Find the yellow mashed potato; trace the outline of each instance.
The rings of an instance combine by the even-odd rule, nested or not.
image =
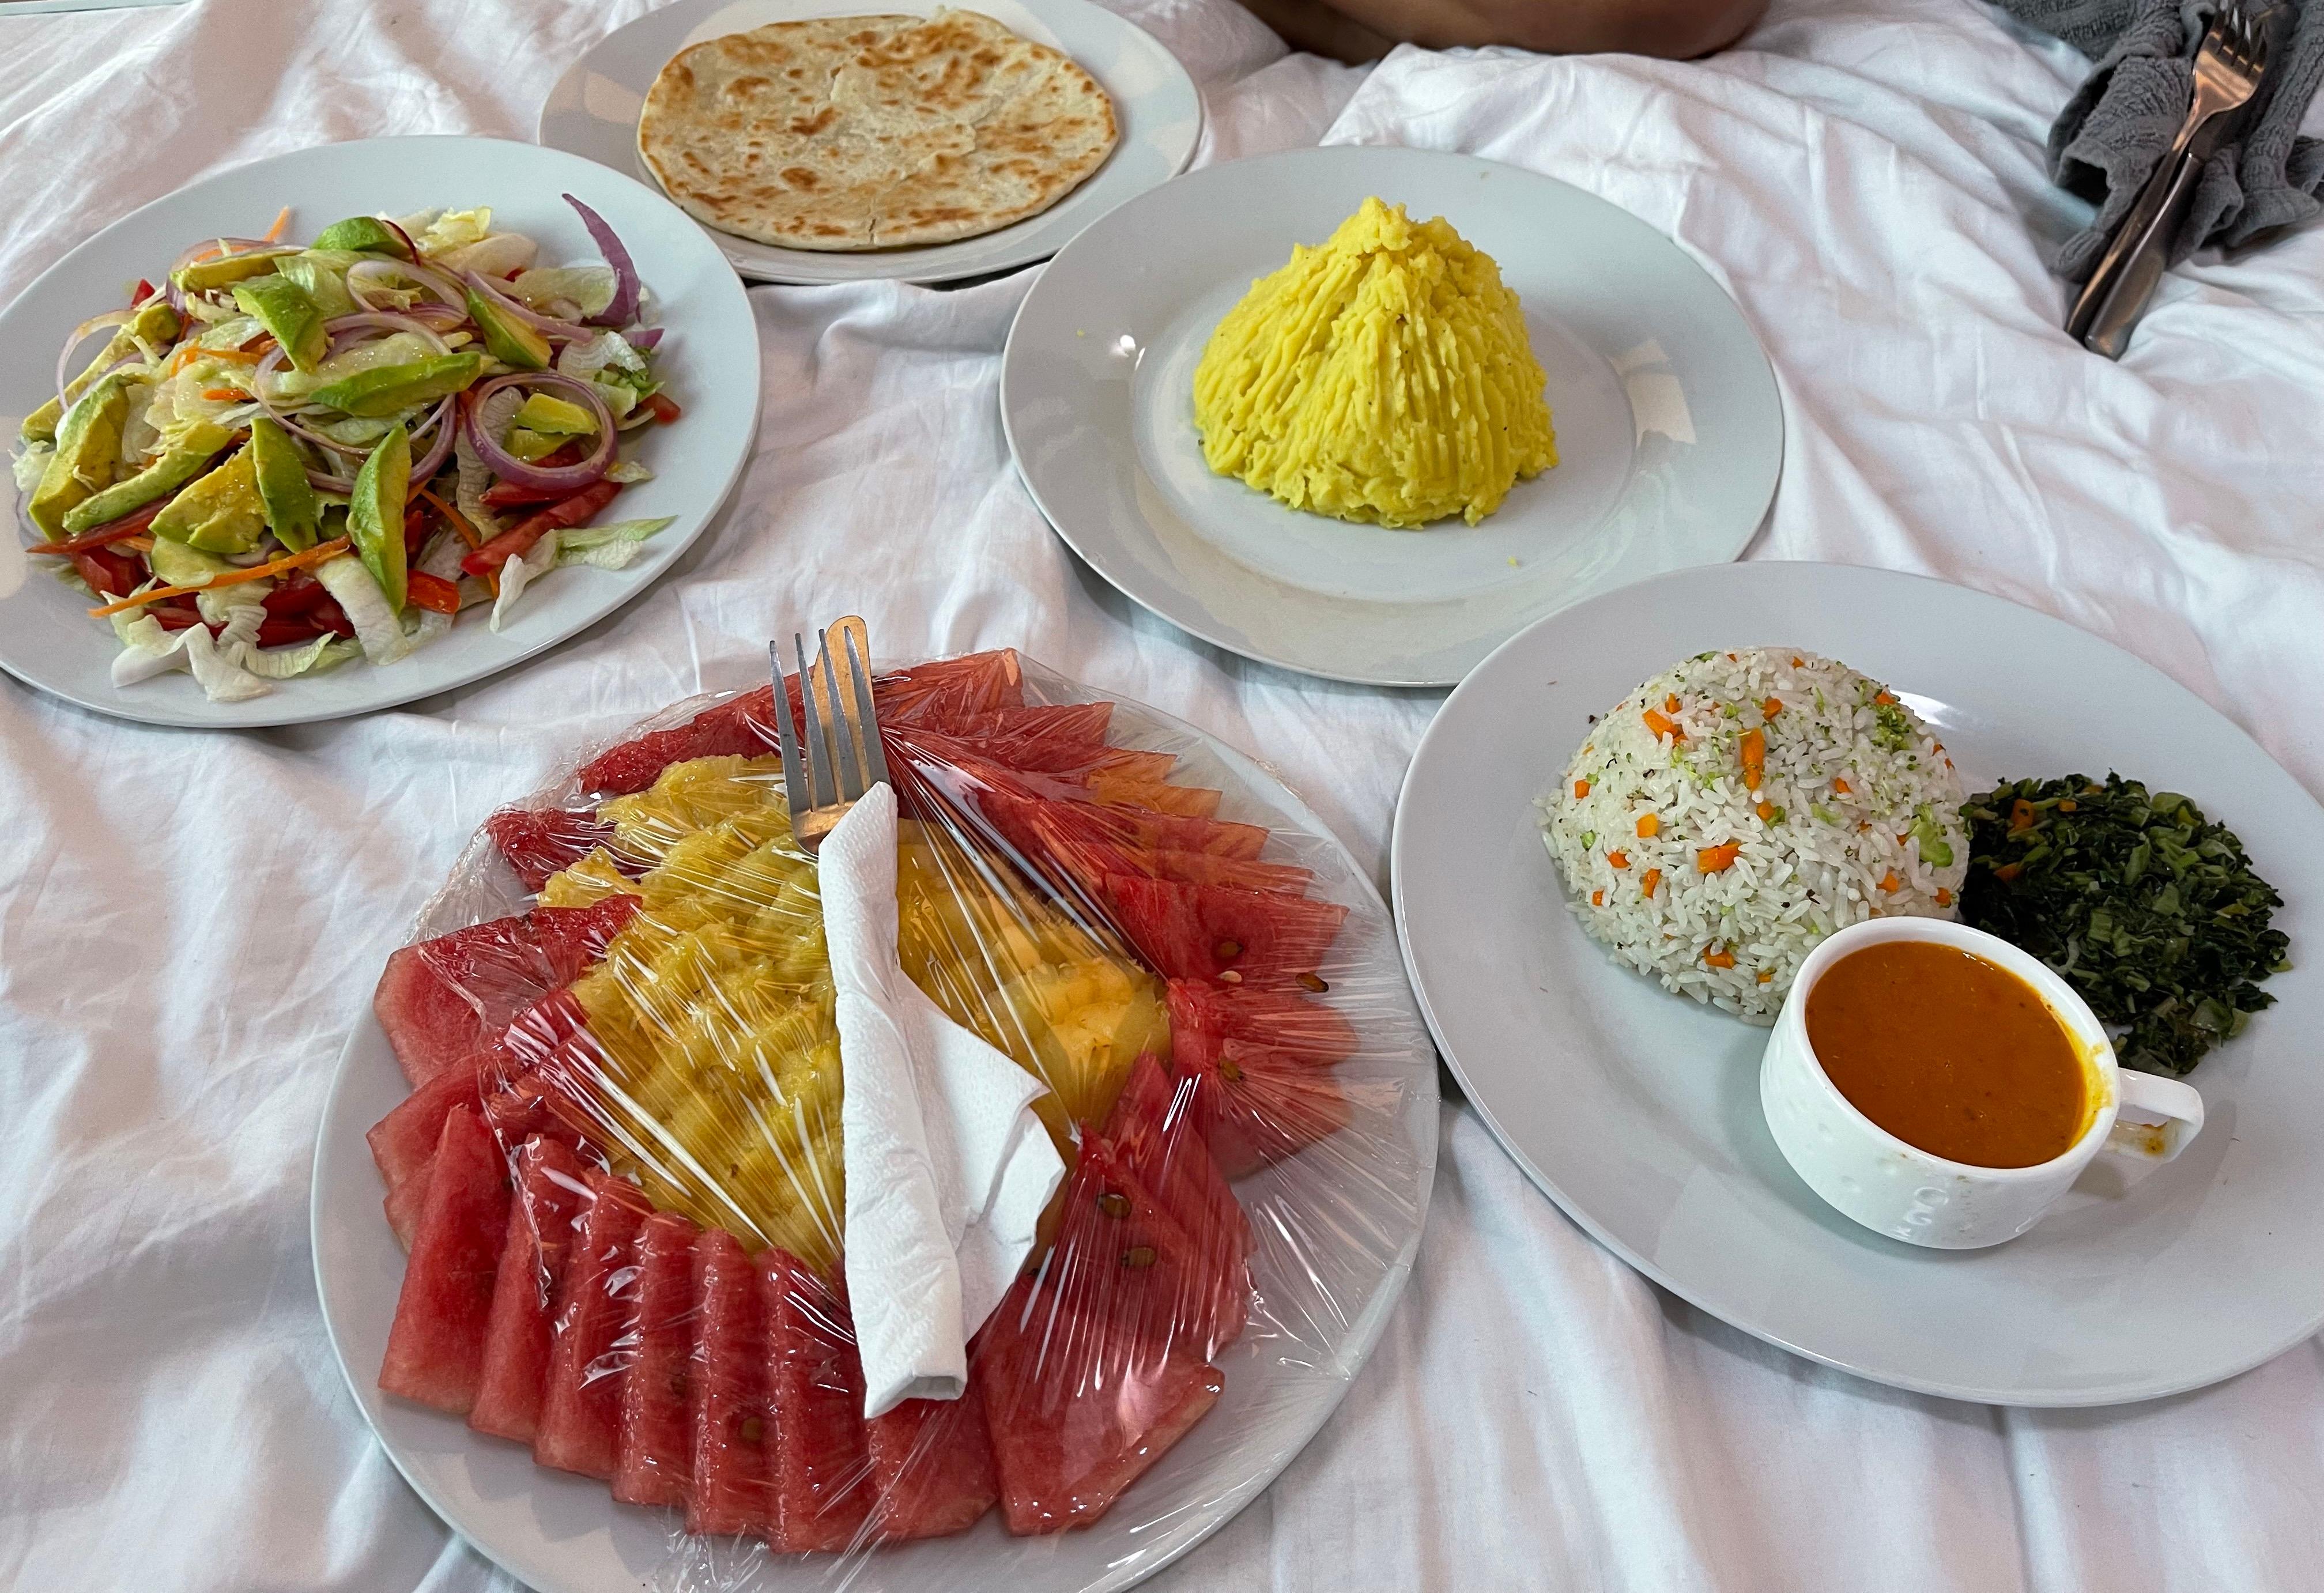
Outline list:
[[[1373,197],[1318,249],[1296,244],[1288,265],[1259,281],[1214,330],[1194,375],[1194,415],[1208,465],[1296,508],[1346,520],[1410,529],[1458,513],[1473,525],[1498,508],[1513,484],[1558,463],[1543,369],[1532,355],[1517,296],[1502,283],[1496,262],[1470,244],[1442,216],[1420,224]]]

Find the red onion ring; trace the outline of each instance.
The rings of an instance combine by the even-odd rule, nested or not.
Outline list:
[[[657,327],[623,333],[624,337],[631,346],[641,352],[650,352],[656,348],[665,335],[665,327]]]
[[[55,387],[60,403],[64,402],[64,391],[69,382],[69,372],[72,357],[83,342],[96,331],[124,326],[134,318],[134,311],[121,309],[90,318],[73,329],[58,357],[55,374]]]
[[[615,430],[611,413],[592,383],[553,372],[507,373],[470,390],[473,396],[464,423],[469,442],[484,463],[500,478],[531,491],[554,493],[576,493],[602,478],[615,455]],[[503,389],[530,386],[556,389],[575,394],[590,412],[597,428],[597,446],[585,460],[569,466],[542,468],[518,458],[488,433],[476,419],[485,401]]]
[[[367,311],[378,309],[365,295],[368,284],[399,279],[436,296],[444,305],[460,310],[465,319],[465,296],[460,286],[449,273],[419,262],[416,256],[410,262],[374,257],[357,262],[347,269],[346,279],[350,296]]]
[[[438,355],[449,352],[448,346],[436,330],[419,318],[406,313],[387,311],[364,311],[336,318],[325,323],[325,329],[335,344],[342,337],[355,331],[376,328],[410,333],[422,337]]]
[[[471,292],[489,302],[494,308],[553,341],[584,342],[596,336],[587,326],[540,314],[503,291],[490,280],[473,271],[463,271],[459,275]]]
[[[591,324],[619,328],[637,319],[641,292],[640,280],[632,257],[612,228],[595,210],[568,192],[560,196],[576,211],[604,258],[615,273],[617,290],[605,309],[591,318]]]
[[[279,343],[269,349],[252,374],[252,395],[268,417],[289,432],[329,453],[353,458],[367,457],[370,448],[338,442],[305,425],[265,392],[266,381],[287,357]],[[417,332],[428,338],[439,355],[447,347],[431,331],[404,318],[383,312],[371,312],[339,318],[325,324],[335,344],[348,332],[380,326]],[[454,397],[447,396],[410,434],[415,440],[429,434],[430,428],[439,428],[439,447],[447,449],[453,428],[448,422]],[[312,484],[336,491],[347,491],[353,483],[308,467]]]

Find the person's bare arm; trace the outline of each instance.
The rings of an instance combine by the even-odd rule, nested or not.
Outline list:
[[[1766,0],[1241,0],[1245,6],[1296,47],[1353,62],[1376,59],[1398,41],[1434,48],[1502,43],[1547,53],[1624,52],[1686,60],[1720,50],[1738,39],[1763,14]]]

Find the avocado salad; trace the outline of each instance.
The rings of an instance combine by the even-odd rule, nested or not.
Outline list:
[[[140,281],[126,306],[77,327],[58,359],[56,395],[22,424],[14,461],[19,519],[63,580],[84,586],[123,644],[112,672],[116,687],[188,669],[213,701],[237,702],[357,656],[388,666],[447,632],[466,608],[484,605],[496,631],[533,580],[560,565],[622,568],[669,519],[599,521],[622,489],[652,474],[620,449],[624,435],[679,418],[654,368],[661,328],[644,326],[644,292],[628,253],[602,216],[568,194],[604,263],[543,264],[533,239],[493,226],[490,208],[349,217],[324,228],[307,246],[283,241],[287,210],[266,238],[211,238],[185,251],[159,286]],[[103,347],[74,374],[78,355],[101,333]]]

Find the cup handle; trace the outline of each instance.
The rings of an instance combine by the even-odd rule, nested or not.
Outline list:
[[[2170,1162],[2200,1132],[2204,1121],[2204,1106],[2200,1093],[2184,1083],[2153,1074],[2124,1069],[2117,1071],[2117,1089],[2121,1103],[2105,1147],[2110,1151],[2154,1162]]]

